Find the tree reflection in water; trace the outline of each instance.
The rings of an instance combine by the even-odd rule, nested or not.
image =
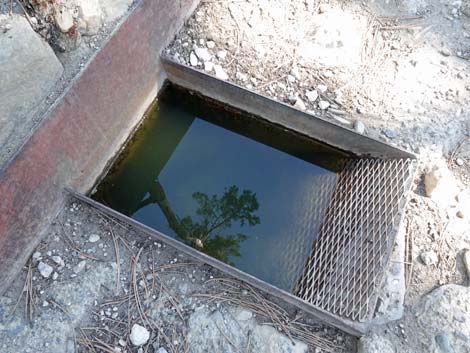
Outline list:
[[[248,236],[242,233],[231,234],[230,229],[234,223],[238,222],[241,227],[246,225],[252,227],[260,223],[260,218],[254,214],[259,208],[256,194],[249,190],[244,190],[240,193],[238,187],[233,185],[225,189],[221,197],[217,195],[208,196],[206,193],[196,192],[191,196],[197,202],[196,217],[186,216],[182,218],[178,217],[172,209],[163,187],[157,179],[150,190],[150,196],[140,203],[139,208],[155,203],[159,206],[166,218],[170,227],[182,241],[224,262],[229,263],[229,257],[240,257],[240,245]]]

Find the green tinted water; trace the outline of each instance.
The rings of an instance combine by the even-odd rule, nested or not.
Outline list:
[[[278,287],[291,291],[309,253],[335,185],[337,174],[345,162],[345,156],[312,141],[256,119],[207,101],[174,86],[168,86],[149,113],[141,127],[108,174],[98,186],[92,197],[118,211]]]

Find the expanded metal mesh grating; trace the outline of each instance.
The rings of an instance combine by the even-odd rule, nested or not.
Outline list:
[[[311,304],[344,318],[362,322],[370,319],[377,300],[376,293],[379,286],[390,254],[408,189],[412,179],[415,161],[408,159],[384,160],[378,159],[357,159],[350,162],[340,174],[317,238],[293,293]]]

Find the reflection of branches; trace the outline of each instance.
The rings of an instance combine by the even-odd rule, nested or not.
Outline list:
[[[240,243],[248,237],[243,234],[222,234],[223,231],[231,227],[234,221],[242,225],[254,226],[260,223],[259,217],[253,214],[259,206],[256,196],[252,191],[244,190],[240,195],[238,187],[234,186],[225,189],[221,198],[216,195],[209,196],[203,193],[195,192],[192,196],[198,205],[196,212],[201,221],[194,221],[191,216],[187,216],[180,220],[172,210],[163,188],[158,179],[150,191],[150,196],[141,202],[140,208],[152,203],[157,203],[165,216],[172,230],[184,241],[203,250],[212,256],[227,263],[229,256],[240,256]]]

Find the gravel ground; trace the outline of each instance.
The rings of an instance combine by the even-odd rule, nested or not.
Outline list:
[[[285,352],[354,351],[355,339],[333,328],[321,324],[308,315],[303,315],[277,298],[274,303],[269,296],[222,274],[208,265],[204,265],[166,245],[101,213],[87,205],[71,199],[51,225],[46,237],[33,254],[21,275],[4,297],[0,297],[0,351],[7,353],[20,352],[171,352]],[[133,344],[132,328],[136,323],[151,332],[145,343],[139,346]]]

